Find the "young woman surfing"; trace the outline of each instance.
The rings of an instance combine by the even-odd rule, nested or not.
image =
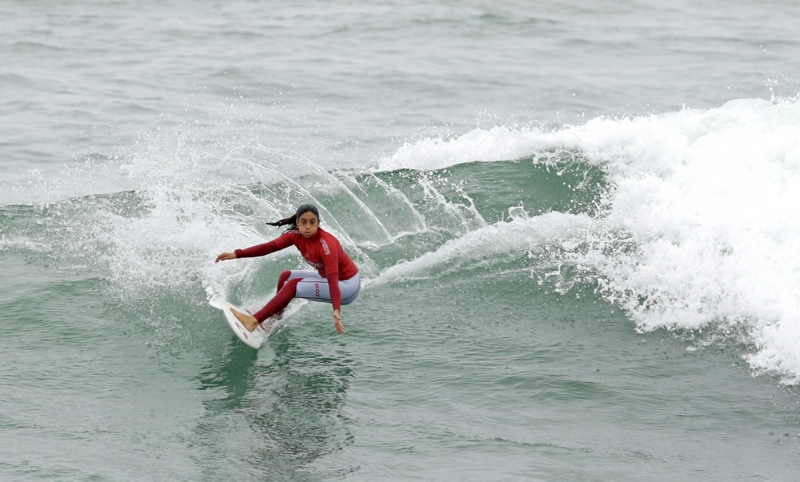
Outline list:
[[[275,226],[290,225],[289,229],[282,235],[274,240],[263,244],[220,254],[215,261],[262,256],[284,249],[292,245],[296,246],[307,263],[318,271],[304,270],[283,271],[279,277],[276,296],[263,308],[253,315],[230,309],[248,330],[252,331],[267,318],[279,316],[294,297],[332,303],[335,328],[340,335],[345,333],[340,314],[341,305],[346,305],[355,300],[360,290],[360,276],[357,267],[334,236],[320,228],[320,217],[316,206],[305,204],[298,208],[293,216],[269,224]]]

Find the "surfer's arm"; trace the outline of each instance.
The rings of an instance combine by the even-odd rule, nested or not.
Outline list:
[[[243,249],[238,249],[233,252],[237,258],[244,258],[264,256],[283,249],[293,244],[292,233],[287,233],[269,242]]]
[[[233,252],[237,258],[247,258],[264,256],[280,250],[275,240],[262,244],[243,249],[237,249]]]
[[[341,292],[339,286],[339,271],[338,254],[335,249],[328,249],[327,252],[322,250],[321,255],[324,268],[320,273],[322,275],[327,279],[329,287],[329,291],[334,310],[340,310],[341,306]]]
[[[344,328],[341,322],[341,292],[339,287],[338,272],[326,273],[326,277],[328,281],[330,295],[334,310],[333,313],[335,327],[338,333],[345,334]]]
[[[330,298],[334,309],[333,313],[335,326],[338,333],[345,334],[344,328],[341,322],[341,293],[339,285],[339,260],[338,251],[340,247],[337,240],[331,236],[327,241],[327,244],[323,243],[320,253],[324,267],[324,275],[328,281]]]
[[[328,282],[329,287],[329,291],[331,300],[334,310],[340,310],[341,306],[341,293],[340,289],[339,284],[338,272],[334,272],[330,273],[326,273],[326,277]]]

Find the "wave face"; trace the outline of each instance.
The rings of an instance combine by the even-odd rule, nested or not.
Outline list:
[[[2,250],[49,253],[61,262],[94,267],[122,296],[143,298],[165,290],[179,294],[194,286],[204,286],[207,292],[251,303],[264,302],[274,290],[270,284],[280,270],[297,265],[292,253],[284,253],[276,263],[257,262],[246,266],[211,262],[217,252],[266,241],[280,233],[263,222],[285,216],[301,203],[310,201],[319,205],[324,225],[339,237],[361,267],[367,286],[410,279],[458,279],[474,273],[527,273],[532,291],[542,286],[563,295],[598,296],[622,308],[642,332],[659,329],[700,330],[710,327],[719,343],[735,342],[755,373],[778,373],[785,383],[798,383],[800,374],[800,222],[794,212],[800,204],[800,106],[793,101],[736,100],[717,108],[620,119],[596,118],[576,127],[513,129],[501,126],[452,138],[424,139],[405,145],[369,169],[326,170],[296,153],[255,146],[211,146],[188,142],[186,132],[141,141],[141,149],[121,167],[133,191],[71,199],[40,207],[8,206],[2,210]]]

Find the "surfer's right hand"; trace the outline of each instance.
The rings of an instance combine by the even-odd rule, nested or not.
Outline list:
[[[344,334],[346,333],[341,321],[341,319],[340,310],[334,310],[333,314],[336,331],[340,334]]]
[[[237,257],[235,253],[227,252],[221,253],[223,254],[218,255],[215,261],[215,263],[217,263],[222,260],[227,260],[236,259]]]

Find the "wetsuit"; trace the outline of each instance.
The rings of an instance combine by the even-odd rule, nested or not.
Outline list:
[[[313,237],[307,239],[297,230],[291,230],[272,241],[248,248],[235,250],[236,258],[243,258],[263,256],[286,248],[292,245],[296,246],[307,263],[318,271],[302,270],[283,271],[279,278],[276,296],[261,310],[253,315],[260,323],[270,317],[279,315],[294,297],[333,303],[334,310],[355,300],[360,290],[360,277],[357,266],[345,252],[336,238],[319,227]]]

